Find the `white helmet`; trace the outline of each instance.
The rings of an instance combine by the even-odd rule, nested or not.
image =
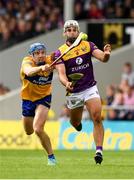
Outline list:
[[[64,24],[64,32],[67,30],[65,29],[72,26],[77,28],[79,32],[80,30],[80,28],[78,22],[75,20],[67,20]]]

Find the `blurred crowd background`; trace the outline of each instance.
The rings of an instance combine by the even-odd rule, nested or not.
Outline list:
[[[7,48],[15,44],[49,31],[59,28],[63,27],[63,11],[64,9],[63,0],[48,0],[50,1],[40,0],[0,0],[0,50]],[[134,0],[74,0],[74,16],[76,20],[89,19],[89,20],[100,19],[123,19],[125,18],[134,19]]]
[[[47,0],[49,1],[41,0],[0,0],[0,51],[10,47],[17,43],[24,41],[55,29],[62,28],[64,23],[63,16],[64,5],[64,0]],[[130,120],[134,120],[134,109],[130,109],[130,106],[134,105],[134,70],[132,64],[127,61],[122,68],[122,72],[119,84],[109,84],[106,88],[106,98],[102,100],[103,104],[114,107],[114,109],[112,108],[107,111],[103,110],[102,114],[102,118],[112,120],[123,120],[127,119]],[[74,0],[74,16],[76,20],[81,20],[85,19],[90,20],[99,19],[103,20],[110,19],[125,19],[134,20],[134,0]],[[60,121],[69,120],[69,110],[64,103],[60,116]],[[5,84],[0,84],[0,97],[11,90],[3,85]],[[84,107],[83,119],[86,120],[90,118],[85,108]],[[119,107],[123,105],[127,107],[124,109],[119,109]],[[118,109],[116,109],[117,105]]]
[[[2,50],[11,46],[15,44],[34,37],[43,33],[45,33],[54,29],[59,28],[63,26],[63,0],[51,0],[47,1],[41,0],[0,0],[0,50]]]
[[[132,0],[75,0],[74,9],[75,18],[76,20],[87,19],[124,19],[128,18],[133,19],[134,17],[134,1]]]

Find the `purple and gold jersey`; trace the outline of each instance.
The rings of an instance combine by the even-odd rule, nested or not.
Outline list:
[[[70,82],[71,80],[69,77],[70,74],[81,73],[84,75],[80,80],[78,80],[74,86],[74,88],[73,92],[80,92],[93,86],[97,83],[96,82],[94,78],[92,61],[91,60],[92,52],[98,48],[93,42],[83,41],[81,41],[79,45],[75,47],[71,50],[65,55],[62,58],[57,64],[64,63],[64,64],[66,68],[66,74]],[[67,44],[63,44],[55,53],[56,58],[57,57],[61,55],[68,47],[68,45]]]
[[[23,59],[20,74],[22,83],[21,96],[23,100],[29,100],[34,102],[35,101],[43,98],[51,94],[51,83],[53,75],[53,73],[43,72],[36,73],[35,75],[31,76],[27,76],[23,71],[24,66],[27,66],[32,65],[30,66],[35,67],[37,66],[34,62],[31,56],[28,56]],[[52,63],[51,58],[50,56],[47,56],[44,60],[45,63],[50,64]]]

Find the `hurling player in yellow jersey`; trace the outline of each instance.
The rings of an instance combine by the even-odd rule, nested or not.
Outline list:
[[[25,131],[27,135],[31,135],[34,131],[37,136],[38,136],[43,147],[46,151],[48,155],[48,165],[55,165],[56,163],[55,156],[54,156],[50,139],[44,130],[44,127],[47,117],[51,102],[51,83],[53,75],[53,69],[49,66],[52,62],[52,60],[51,56],[46,56],[46,49],[44,44],[40,43],[35,43],[30,46],[29,52],[29,56],[27,56],[23,59],[21,69],[20,76],[21,74],[22,86],[21,94],[22,100],[22,117]]]
[[[96,82],[94,78],[93,67],[91,57],[93,56],[102,62],[107,62],[109,59],[111,50],[111,46],[108,44],[104,46],[104,51],[101,51],[93,42],[81,40],[79,44],[71,50],[65,55],[62,58],[56,65],[61,83],[65,86],[67,91],[72,93],[67,93],[66,100],[67,98],[67,105],[70,110],[71,117],[70,121],[73,127],[78,131],[82,130],[82,126],[81,122],[83,109],[84,105],[85,105],[93,121],[94,127],[93,133],[94,139],[96,145],[95,162],[101,164],[103,157],[102,153],[103,149],[104,130],[101,117],[101,107],[102,109],[101,101],[97,87]],[[66,38],[66,43],[59,47],[59,48],[55,53],[55,57],[60,56],[67,48],[71,46],[78,36],[80,32],[80,28],[78,22],[74,20],[67,20],[64,25],[64,34]]]

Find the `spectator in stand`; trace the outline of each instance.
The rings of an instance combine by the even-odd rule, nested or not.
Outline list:
[[[35,30],[34,35],[35,36],[45,33],[45,29],[43,25],[44,24],[40,22],[36,22],[35,26]]]
[[[132,0],[124,0],[123,6],[124,12],[124,17],[126,18],[130,18],[130,13],[132,6]]]
[[[9,30],[7,29],[6,29],[3,31],[2,32],[0,39],[0,50],[2,50],[9,47],[12,43],[13,45],[11,35]]]
[[[86,19],[87,17],[86,12],[83,8],[83,3],[80,1],[76,1],[76,3],[74,3],[74,19],[77,20]]]
[[[127,85],[129,86],[127,87],[125,92],[124,95],[124,106],[125,104],[128,108],[129,106],[129,109],[127,108],[126,112],[127,110],[126,119],[130,120],[134,120],[134,90],[131,86]]]
[[[88,9],[87,15],[88,19],[102,19],[103,18],[103,14],[102,11],[98,6],[96,2],[97,1],[91,1],[90,4],[89,11]]]
[[[121,81],[119,85],[118,86],[119,89],[123,91],[123,93],[124,93],[129,85],[128,80],[124,79],[121,79]]]
[[[124,15],[122,6],[120,4],[116,4],[115,9],[115,18],[120,19],[124,18]]]
[[[17,42],[21,42],[31,37],[31,34],[27,32],[27,22],[22,19],[20,20],[19,20],[17,24],[18,32],[16,34]]]
[[[110,5],[108,5],[105,9],[105,18],[107,19],[111,19],[115,18],[115,16],[114,7]]]
[[[130,62],[126,62],[123,66],[123,72],[121,78],[121,82],[123,80],[124,81],[128,81],[128,84],[133,87],[134,87],[134,72],[132,68],[132,64]]]
[[[110,110],[108,112],[108,119],[111,120],[125,120],[126,118],[126,110],[124,109],[120,109],[122,110],[118,109],[118,106],[123,105],[124,105],[124,100],[123,91],[119,89],[117,89],[117,90],[114,97],[113,103],[111,104],[112,106]]]
[[[51,30],[62,27],[63,23],[59,16],[59,12],[60,13],[58,9],[55,8],[51,13],[50,15],[49,13],[49,21],[47,22],[47,26],[48,30]]]
[[[106,88],[106,103],[107,105],[111,105],[113,102],[115,93],[115,89],[114,85],[108,85]]]
[[[130,11],[130,18],[133,19],[134,19],[134,6]]]

